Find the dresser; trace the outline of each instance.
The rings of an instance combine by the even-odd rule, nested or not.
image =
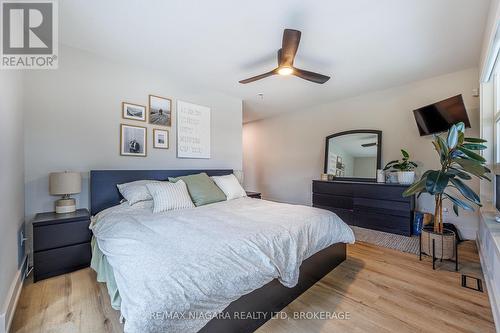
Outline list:
[[[91,258],[91,247],[90,242],[92,234],[89,229],[90,219],[90,215],[87,209],[80,209],[73,213],[59,214],[51,212],[37,214],[32,223],[33,227],[34,277],[34,282],[50,277],[70,272],[85,267],[89,266]]]
[[[312,200],[313,206],[320,208],[329,210],[335,213],[345,222],[350,225],[402,235],[411,236],[413,216],[415,205],[415,196],[403,197],[402,194],[408,186],[407,185],[378,183],[343,181],[328,181],[314,180],[312,186],[313,195]]]

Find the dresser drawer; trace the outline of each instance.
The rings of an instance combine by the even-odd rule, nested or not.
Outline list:
[[[411,235],[411,219],[406,217],[393,216],[373,213],[355,211],[353,218],[353,225],[359,226],[365,228],[409,236]]]
[[[353,220],[353,210],[348,209],[336,208],[328,206],[324,206],[316,205],[316,204],[312,206],[314,207],[323,209],[328,210],[334,213],[344,222],[348,224],[352,224]]]
[[[356,197],[368,198],[384,200],[396,201],[409,202],[412,200],[411,197],[403,197],[402,195],[406,188],[407,187],[399,186],[382,185],[372,184],[360,184],[354,187],[353,194]]]
[[[361,198],[354,198],[354,210],[361,213],[364,212],[398,216],[410,218],[412,214],[410,202],[393,201],[373,199]]]
[[[35,252],[40,251],[57,248],[65,246],[88,242],[90,241],[92,233],[88,227],[90,222],[87,218],[84,220],[69,222],[63,222],[55,224],[40,226],[34,226],[33,231],[33,246]]]
[[[313,181],[313,193],[326,194],[336,195],[349,196],[353,196],[353,185],[346,183],[340,183],[321,181]]]
[[[347,209],[352,210],[353,208],[353,198],[349,197],[333,195],[313,193],[313,204],[320,206],[327,206],[335,208]]]
[[[81,244],[55,249],[37,252],[34,253],[34,280],[37,281],[49,277],[58,275],[76,270],[87,266],[90,264],[91,256],[91,247],[90,242]]]

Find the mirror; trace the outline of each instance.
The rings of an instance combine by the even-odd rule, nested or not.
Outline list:
[[[324,173],[334,175],[336,179],[353,180],[376,181],[376,170],[381,168],[381,148],[382,132],[377,130],[353,130],[337,133],[326,137]]]

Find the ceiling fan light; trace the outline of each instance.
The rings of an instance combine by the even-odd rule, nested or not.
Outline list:
[[[289,75],[293,73],[293,68],[289,67],[282,67],[278,69],[278,74],[281,75]]]

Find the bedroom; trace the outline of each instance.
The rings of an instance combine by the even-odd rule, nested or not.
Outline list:
[[[0,332],[199,332],[417,332],[500,332],[500,225],[495,220],[500,202],[496,198],[500,140],[497,131],[500,68],[497,64],[500,8],[498,0],[352,1],[266,1],[238,2],[224,0],[200,3],[193,1],[41,1],[2,1],[2,59],[0,71],[1,152],[0,285]],[[480,156],[459,154],[452,157],[477,163],[467,176],[449,169],[448,194],[460,200],[457,217],[448,198],[440,205],[440,192],[404,195],[411,183],[442,167],[430,133],[439,134],[453,150],[460,143],[465,151],[475,148]],[[430,110],[440,110],[445,116],[418,123]],[[488,142],[464,141],[457,132]],[[265,73],[270,75],[248,83],[246,79]],[[384,171],[384,166],[395,159],[401,162]],[[446,128],[430,129],[444,119]],[[408,170],[411,181],[398,180]],[[465,189],[465,197],[451,188]],[[402,149],[410,154],[406,165]]]

